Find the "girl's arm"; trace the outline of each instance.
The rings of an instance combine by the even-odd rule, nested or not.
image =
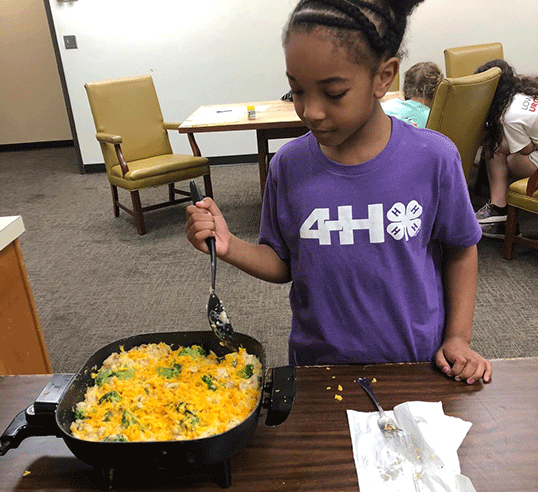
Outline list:
[[[446,322],[443,344],[436,354],[435,361],[438,367],[451,377],[471,384],[482,378],[486,383],[491,380],[492,369],[491,363],[470,348],[472,332],[472,323],[476,292],[478,263],[477,258],[477,249],[476,245],[469,248],[460,248],[446,247],[444,272],[445,284]]]
[[[231,234],[224,218],[214,201],[208,197],[194,205],[186,208],[186,226],[187,238],[195,248],[205,253],[209,253],[205,239],[211,236],[215,237],[217,257],[231,264],[253,276],[273,283],[283,283],[291,280],[288,263],[282,260],[270,246],[261,244],[252,244],[244,241]]]

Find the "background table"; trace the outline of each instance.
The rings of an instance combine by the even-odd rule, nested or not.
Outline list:
[[[194,137],[195,133],[217,132],[222,131],[255,130],[257,135],[258,156],[261,196],[263,197],[268,167],[269,153],[269,140],[287,138],[293,138],[305,134],[308,130],[296,114],[292,102],[280,100],[220,105],[204,105],[200,107],[185,120],[179,128],[179,133],[187,133],[194,155],[202,155]],[[245,113],[237,121],[222,121],[216,113],[217,110],[224,112],[232,108],[245,108]],[[263,111],[257,111],[255,119],[249,120],[246,111],[247,106],[266,107]],[[215,111],[215,119],[208,118],[213,108]]]
[[[538,358],[493,361],[494,374],[492,383],[485,385],[478,383],[471,386],[448,379],[429,364],[400,364],[355,366],[301,367],[297,369],[297,392],[293,410],[286,422],[276,427],[265,427],[263,413],[253,442],[232,459],[232,484],[229,492],[275,491],[326,492],[358,491],[358,483],[352,453],[346,410],[375,411],[375,406],[354,380],[360,376],[378,379],[373,388],[386,410],[407,400],[442,401],[445,413],[474,423],[458,451],[462,473],[470,478],[478,492],[530,492],[538,490]],[[49,437],[28,439],[0,459],[0,491],[76,491],[97,490],[93,470],[73,456],[60,439]],[[13,417],[36,397],[48,380],[48,376],[10,376],[0,378],[0,430],[5,429]],[[122,490],[176,490],[223,491],[205,476],[187,477],[162,473],[150,475],[144,471],[133,470],[117,487]],[[335,392],[342,395],[342,402],[334,399]],[[342,385],[343,391],[334,390],[338,384]]]

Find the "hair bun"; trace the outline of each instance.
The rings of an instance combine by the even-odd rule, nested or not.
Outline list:
[[[425,0],[385,0],[385,2],[392,10],[394,12],[404,16],[408,16],[413,10],[417,6]]]

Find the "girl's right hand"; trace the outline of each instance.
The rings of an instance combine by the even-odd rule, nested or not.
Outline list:
[[[225,220],[220,210],[211,198],[206,197],[195,205],[189,205],[186,209],[186,224],[185,228],[189,242],[197,249],[209,255],[209,249],[205,240],[209,237],[215,237],[216,241],[216,250],[218,258],[228,254],[231,234],[228,228]]]

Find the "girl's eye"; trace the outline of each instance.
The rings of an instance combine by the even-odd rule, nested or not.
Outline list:
[[[301,90],[295,90],[291,89],[293,90],[291,91],[293,95],[302,95],[303,91]]]
[[[340,99],[345,96],[345,94],[348,92],[346,91],[343,92],[338,94],[327,94],[327,97],[332,100],[336,100]]]

